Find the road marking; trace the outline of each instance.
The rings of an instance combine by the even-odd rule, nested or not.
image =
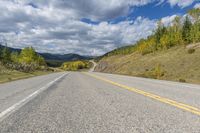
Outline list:
[[[67,73],[63,74],[57,78],[47,84],[36,91],[28,96],[22,100],[13,105],[4,111],[0,113],[0,119],[1,119],[7,115],[13,112],[17,109],[23,106],[24,104],[25,106],[25,103],[31,99],[36,96],[43,91],[51,86],[56,82],[65,76]]]
[[[104,78],[102,77],[87,73],[83,73],[85,74],[95,78],[106,82],[114,85],[125,89],[131,91],[142,95],[153,99],[159,101],[163,103],[170,104],[168,105],[174,106],[178,108],[192,113],[200,116],[200,109],[197,108],[186,104],[182,103],[166,98],[150,93],[145,91],[141,90],[131,87],[125,86],[127,85],[120,84]]]

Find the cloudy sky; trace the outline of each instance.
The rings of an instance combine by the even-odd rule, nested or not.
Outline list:
[[[160,19],[166,24],[170,22],[176,15],[184,15],[188,9],[200,7],[200,0],[0,0],[0,41],[3,42],[7,41],[9,46],[17,48],[21,48],[29,46],[33,46],[38,52],[44,52],[64,54],[69,53],[76,53],[84,55],[101,55],[109,51],[122,46],[133,44],[138,40],[146,37],[151,34],[156,27],[156,21]]]

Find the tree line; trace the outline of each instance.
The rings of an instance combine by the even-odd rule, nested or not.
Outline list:
[[[46,63],[43,57],[36,53],[35,49],[32,47],[27,47],[23,49],[19,52],[11,52],[9,48],[7,47],[3,47],[1,48],[0,49],[0,62],[7,67],[14,70],[17,70],[25,72],[29,72],[34,71],[38,69],[41,69],[46,67]]]
[[[69,61],[71,62],[66,62],[62,64],[61,68],[64,70],[69,71],[75,71],[83,69],[85,69],[89,68],[91,64],[90,65],[89,61]]]
[[[198,9],[192,9],[188,11],[187,15],[183,17],[177,16],[175,18],[171,24],[172,25],[166,26],[164,25],[161,20],[158,22],[157,27],[153,34],[144,39],[139,40],[135,45],[128,46],[117,49],[114,50],[106,54],[105,56],[117,55],[121,54],[122,55],[129,54],[137,51],[143,55],[154,52],[159,50],[168,49],[174,46],[181,45],[187,45],[187,44],[200,42],[200,8],[196,8]]]

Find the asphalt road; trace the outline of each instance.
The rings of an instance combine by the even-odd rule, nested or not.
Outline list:
[[[92,68],[90,68],[89,72],[94,72],[95,68],[97,65],[97,64],[94,60],[90,60],[90,61],[93,65]]]
[[[132,133],[200,133],[200,86],[196,85],[172,82],[147,79],[124,76],[90,72],[91,73],[70,72],[66,73],[58,73],[17,81],[0,85],[0,133],[30,133],[38,133],[42,132],[47,133]]]

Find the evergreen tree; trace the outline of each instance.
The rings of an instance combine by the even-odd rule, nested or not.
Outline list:
[[[181,28],[181,20],[180,16],[176,16],[173,21],[173,23],[172,21],[175,32],[179,32]]]
[[[160,20],[157,25],[158,25],[158,27],[155,33],[156,41],[157,45],[158,44],[160,43],[160,39],[162,36],[164,32],[165,34],[166,28],[164,26],[164,25],[161,20]]]
[[[2,54],[3,50],[1,46],[0,48],[0,61],[3,59]],[[0,43],[0,45],[1,45],[1,44]]]
[[[185,43],[190,43],[191,41],[190,33],[192,25],[192,24],[188,16],[187,16],[184,22],[182,32],[182,37]]]
[[[3,62],[6,62],[4,63],[9,62],[11,61],[11,53],[9,49],[8,50],[7,45],[4,49],[3,47],[2,54],[2,58]]]

